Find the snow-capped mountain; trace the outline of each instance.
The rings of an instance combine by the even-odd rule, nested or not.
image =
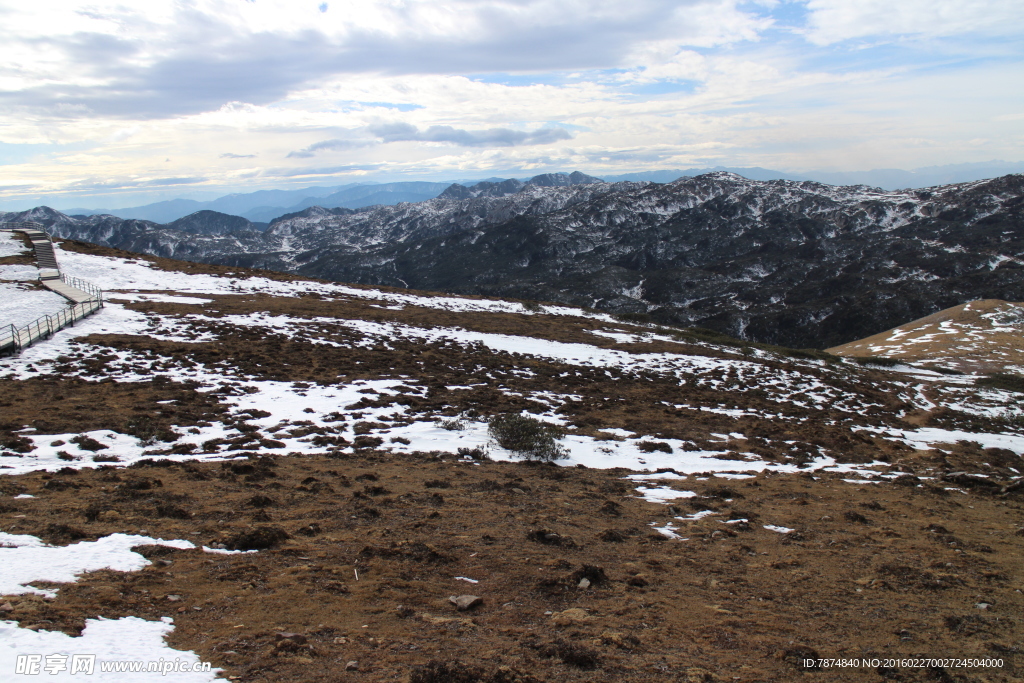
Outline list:
[[[743,338],[795,346],[829,346],[861,338],[953,305],[984,298],[1024,300],[1024,221],[1021,214],[1024,174],[918,190],[889,191],[863,186],[836,187],[808,181],[755,181],[724,171],[667,183],[603,183],[582,174],[463,187],[456,184],[431,201],[354,210],[313,208],[275,220],[266,232],[199,235],[138,222],[93,216],[90,223],[57,215],[17,215],[43,222],[54,234],[156,255],[230,265],[254,266],[341,281],[544,300],[651,318],[659,322],[706,326]]]

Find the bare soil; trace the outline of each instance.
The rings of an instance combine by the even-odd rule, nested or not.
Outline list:
[[[28,475],[3,479],[4,490],[29,492],[38,498],[4,501],[0,523],[8,532],[37,534],[57,544],[126,530],[209,545],[237,541],[241,533],[282,528],[288,539],[255,553],[224,555],[150,547],[142,551],[156,563],[139,573],[95,572],[61,588],[56,601],[14,596],[10,619],[75,634],[90,616],[175,616],[171,646],[193,650],[244,681],[408,680],[409,673],[436,660],[495,676],[506,667],[520,674],[506,680],[581,681],[701,680],[786,681],[809,675],[828,680],[882,680],[876,669],[802,673],[795,660],[812,651],[823,657],[1001,657],[999,669],[900,670],[898,680],[1017,680],[1024,672],[1021,649],[1024,567],[1022,496],[911,480],[858,486],[829,475],[762,475],[746,481],[696,476],[670,485],[699,494],[669,506],[639,500],[622,471],[565,468],[527,463],[466,463],[424,454],[402,456],[370,452],[346,458],[308,457],[263,458],[219,463],[167,464]],[[461,593],[481,596],[483,604],[461,613],[448,599]],[[670,539],[651,528],[673,522],[685,541]],[[717,513],[689,523],[674,519],[702,509]],[[281,632],[302,634],[301,643],[279,641]],[[763,528],[765,524],[794,529],[787,534]],[[358,661],[358,672],[341,672],[349,661]]]

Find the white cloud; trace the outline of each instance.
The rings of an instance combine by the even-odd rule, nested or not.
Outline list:
[[[850,39],[898,35],[932,37],[942,37],[974,33],[1019,38],[1024,27],[1024,3],[1016,0],[879,0],[809,0],[806,5],[810,15],[807,35],[812,42],[822,46]]]
[[[82,193],[91,188],[141,188],[186,179],[190,187],[239,191],[334,175],[340,182],[378,172],[395,175],[544,170],[629,171],[655,167],[726,164],[796,169],[817,166],[913,166],[1024,157],[1024,138],[1016,128],[1024,101],[1018,88],[1022,51],[1009,39],[1024,20],[1019,3],[904,0],[893,2],[682,0],[354,0],[322,10],[318,0],[105,0],[32,3],[0,0],[5,39],[0,44],[0,145],[38,145],[40,150],[0,165],[1,196],[24,189]],[[856,50],[834,45],[854,38]]]
[[[294,91],[341,73],[474,73],[618,66],[635,45],[652,40],[670,40],[680,44],[709,46],[754,39],[767,22],[739,9],[733,0],[519,0],[352,0],[342,12],[322,12],[314,3],[272,0],[247,3],[236,0],[151,0],[129,3],[100,0],[84,10],[79,3],[66,1],[37,5],[0,0],[0,11],[5,17],[5,39],[0,45],[0,104],[43,114],[59,102],[86,107],[108,116],[157,118],[212,110],[231,100],[262,104],[278,101]]]

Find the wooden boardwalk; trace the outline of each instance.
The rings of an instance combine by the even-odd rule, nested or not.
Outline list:
[[[40,273],[40,281],[43,286],[69,300],[71,305],[54,315],[45,315],[21,328],[11,325],[0,329],[0,355],[12,355],[42,339],[46,339],[59,330],[69,326],[103,307],[102,290],[85,281],[62,274],[59,267],[50,237],[39,224],[31,222],[0,224],[0,230],[19,232],[27,236],[31,241]]]

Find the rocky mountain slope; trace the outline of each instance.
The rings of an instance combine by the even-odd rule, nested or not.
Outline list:
[[[885,191],[861,186],[835,187],[811,182],[753,181],[728,173],[714,173],[661,185],[650,183],[597,183],[585,176],[559,184],[512,181],[450,188],[439,198],[419,203],[354,210],[312,208],[274,222],[266,232],[201,235],[135,225],[123,230],[90,225],[40,210],[18,216],[34,216],[58,234],[140,252],[212,263],[260,267],[342,281],[551,301],[679,325],[701,325],[741,338],[800,347],[828,347],[858,339],[947,307],[978,299],[1024,300],[1024,175],[911,191]]]
[[[412,683],[712,682],[797,680],[808,675],[839,681],[1017,680],[1024,672],[1019,616],[1024,608],[1024,439],[1017,392],[985,385],[977,378],[902,365],[888,368],[678,329],[630,323],[583,309],[337,284],[270,272],[172,261],[64,240],[56,249],[63,270],[107,290],[106,308],[0,364],[0,585],[1,671],[15,671],[15,654],[94,653],[100,661],[134,659],[210,663],[232,679],[253,683],[358,680]],[[174,679],[212,683],[216,672],[191,671]],[[823,672],[817,658],[858,660]],[[554,462],[533,460],[541,443]]]

